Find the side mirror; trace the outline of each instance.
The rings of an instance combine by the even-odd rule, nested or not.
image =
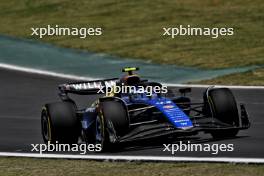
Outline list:
[[[191,88],[180,88],[179,91],[184,97],[186,93],[190,93],[191,92]]]

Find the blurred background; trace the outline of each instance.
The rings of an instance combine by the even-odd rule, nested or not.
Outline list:
[[[225,84],[246,85],[264,85],[264,32],[264,2],[260,0],[251,1],[247,0],[242,1],[238,0],[231,1],[225,0],[206,0],[202,1],[188,0],[166,1],[160,0],[154,2],[149,0],[134,1],[122,0],[81,0],[77,1],[63,0],[0,0],[0,12],[1,16],[0,23],[0,62],[43,69],[52,71],[92,77],[110,77],[119,73],[112,71],[127,65],[134,65],[142,67],[143,74],[154,79],[171,83]],[[40,40],[38,36],[31,36],[31,27],[47,27],[47,25],[58,25],[62,27],[101,27],[104,35],[98,36],[89,36],[84,39],[74,36],[46,36]],[[234,36],[221,36],[216,39],[206,36],[177,36],[173,39],[163,36],[163,27],[176,27],[180,25],[190,25],[194,27],[219,27],[234,28]],[[95,68],[105,67],[105,73]],[[64,63],[57,66],[56,63]],[[71,48],[70,51],[64,48]]]

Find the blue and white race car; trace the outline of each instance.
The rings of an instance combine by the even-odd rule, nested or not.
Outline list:
[[[235,99],[231,91],[226,88],[218,88],[210,87],[206,89],[203,95],[203,102],[192,102],[190,98],[185,95],[190,92],[191,88],[180,88],[177,96],[171,91],[168,92],[160,83],[144,80],[134,73],[138,68],[132,67],[122,69],[126,74],[120,78],[92,81],[78,82],[63,84],[59,86],[61,102],[47,104],[43,107],[41,115],[42,135],[45,143],[51,142],[52,143],[75,144],[82,139],[85,143],[99,145],[103,151],[111,149],[112,144],[158,137],[166,135],[177,136],[185,136],[194,135],[201,131],[211,134],[213,138],[218,138],[218,139],[236,136],[239,130],[248,129],[250,125],[247,112],[243,104],[239,105],[240,113]],[[69,94],[88,95],[100,94],[101,96],[90,106],[82,109],[78,107],[76,103]]]

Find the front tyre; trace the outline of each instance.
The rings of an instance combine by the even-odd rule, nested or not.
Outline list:
[[[95,140],[97,145],[101,145],[101,151],[104,151],[111,150],[114,145],[112,144],[110,140],[111,135],[117,136],[121,136],[125,134],[127,131],[129,127],[129,121],[127,113],[125,106],[122,102],[115,100],[106,101],[100,102],[100,104],[98,108],[98,111],[95,122]]]
[[[210,109],[212,116],[220,121],[233,127],[238,127],[239,125],[239,117],[236,100],[232,93],[230,89],[226,88],[216,88],[208,90],[207,100],[208,106]],[[217,139],[222,138],[226,138],[235,137],[237,134],[239,130],[237,129],[224,129],[222,130],[216,130],[211,132],[212,137]]]
[[[95,125],[95,145],[100,146],[101,148],[100,152],[105,151],[108,149],[109,150],[110,143],[107,130],[106,129],[105,120],[103,116],[101,115],[103,114],[99,114],[96,116]]]

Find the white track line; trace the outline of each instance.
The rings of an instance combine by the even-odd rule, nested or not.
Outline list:
[[[76,80],[90,80],[101,79],[99,78],[85,77],[68,74],[58,73],[55,72],[38,69],[34,69],[32,68],[19,66],[8,64],[0,63],[0,68],[2,68],[12,70],[25,72],[30,73],[43,75],[61,78]],[[264,86],[236,86],[220,85],[216,85],[216,87],[224,87],[236,89],[264,89]],[[210,86],[212,85],[205,85],[187,84],[176,84],[164,83],[164,85],[178,87],[188,87],[201,88],[205,88]]]
[[[216,158],[210,157],[165,157],[145,156],[123,156],[103,155],[82,155],[52,154],[45,154],[25,153],[20,153],[4,152],[0,152],[0,156],[5,157],[18,157],[39,158],[47,158],[54,159],[52,158],[61,159],[82,159],[93,160],[97,160],[124,161],[150,161],[177,162],[214,162],[235,163],[264,163],[264,159],[256,158],[234,158],[220,157]]]
[[[164,83],[164,85],[176,87],[185,87],[200,88],[206,88],[210,86],[220,87],[224,87],[234,89],[264,89],[264,86],[243,86],[231,85],[233,86],[229,85],[207,85],[191,84],[176,84]]]
[[[43,70],[39,69],[35,69],[27,67],[18,66],[14,65],[0,63],[0,68],[9,69],[7,70],[21,71],[23,72],[37,74],[42,75],[55,77],[60,78],[76,80],[93,80],[97,78],[88,77],[84,77],[68,74],[58,73],[50,71]]]

